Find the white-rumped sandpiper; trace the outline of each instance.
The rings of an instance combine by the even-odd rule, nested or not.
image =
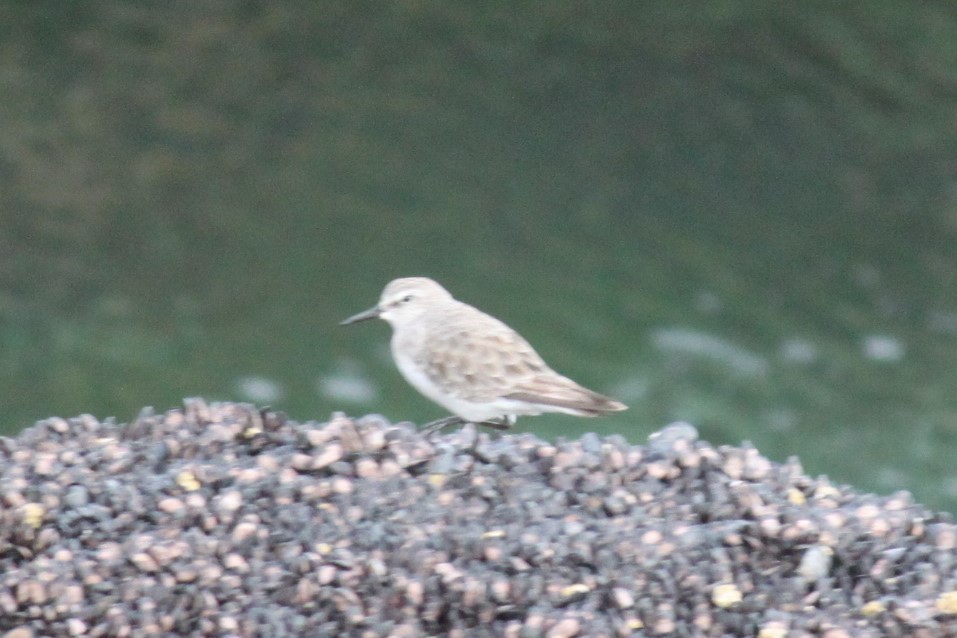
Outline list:
[[[522,336],[499,320],[456,299],[437,282],[423,276],[392,280],[385,288],[377,306],[342,321],[343,325],[380,317],[392,326],[391,350],[396,364],[405,379],[422,394],[456,415],[428,425],[431,430],[458,423],[470,422],[504,429],[512,425],[518,416],[556,412],[588,417],[610,414],[627,409],[624,404],[588,389],[551,369]]]

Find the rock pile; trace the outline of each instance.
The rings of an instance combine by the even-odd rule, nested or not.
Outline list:
[[[328,423],[300,423],[248,405],[187,400],[185,409],[157,415],[146,409],[132,424],[120,425],[86,416],[41,421],[15,438],[0,438],[0,637],[23,638],[46,636],[516,636],[759,636],[763,638],[957,635],[957,528],[948,518],[913,503],[907,493],[878,498],[806,476],[797,462],[772,463],[750,447],[711,447],[688,425],[670,426],[642,447],[616,436],[547,443],[527,433],[494,437],[470,427],[426,440],[408,423],[393,424],[376,415],[353,419],[337,414]]]

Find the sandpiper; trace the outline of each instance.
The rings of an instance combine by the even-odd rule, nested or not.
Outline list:
[[[393,279],[385,288],[377,306],[342,321],[341,326],[379,317],[392,325],[391,349],[395,363],[406,380],[422,394],[451,412],[453,416],[429,424],[426,429],[432,431],[451,425],[470,422],[502,429],[510,427],[518,416],[556,412],[588,417],[604,415],[628,409],[624,404],[586,388],[551,369],[522,336],[499,320],[467,304],[457,300],[437,282],[423,277]]]

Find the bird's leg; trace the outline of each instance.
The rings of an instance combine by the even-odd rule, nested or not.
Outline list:
[[[447,427],[464,424],[466,421],[460,417],[453,415],[426,424],[421,431],[422,434],[427,437]]]
[[[507,417],[501,417],[503,418],[477,422],[476,425],[488,427],[500,431],[509,430],[513,425],[513,421]]]

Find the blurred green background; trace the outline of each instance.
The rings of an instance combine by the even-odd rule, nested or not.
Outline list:
[[[560,415],[523,419],[519,425],[545,436],[619,432],[635,443],[673,420],[689,420],[715,445],[750,440],[776,461],[798,454],[808,471],[883,493],[906,488],[930,506],[957,511],[957,8],[947,2],[760,3],[718,0],[689,9],[673,2],[271,2],[61,3],[32,0],[0,3],[0,379],[3,431],[11,434],[45,416],[87,413],[128,421],[146,404],[164,410],[193,395],[272,404],[299,419],[324,419],[334,410],[421,422],[445,415],[406,385],[391,363],[384,323],[339,328],[338,320],[373,305],[387,280],[424,274],[521,331],[556,369],[633,407],[616,418],[581,420]]]

